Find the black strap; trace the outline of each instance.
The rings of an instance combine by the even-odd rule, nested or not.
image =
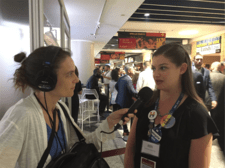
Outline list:
[[[80,142],[83,141],[85,141],[85,139],[83,135],[81,133],[74,125],[66,110],[64,106],[59,102],[58,103],[62,109],[64,113],[64,114],[66,117],[70,122],[74,129],[75,130]]]
[[[57,122],[53,122],[52,132],[48,142],[48,145],[44,153],[41,158],[41,159],[38,164],[37,168],[43,168],[43,167],[50,152],[54,137],[55,131],[55,123]],[[56,111],[54,111],[53,114],[53,120],[56,121]]]
[[[53,142],[55,130],[55,122],[53,122],[53,126],[51,135],[48,142],[48,145],[43,155],[42,156],[40,161],[37,167],[38,168],[43,168],[44,164],[45,163],[48,156],[50,152],[51,147]],[[64,106],[59,102],[58,103],[62,109],[64,113],[64,114],[68,120],[69,120],[72,125],[74,129],[75,130],[80,142],[85,141],[85,138],[84,137],[79,130],[75,127]],[[56,112],[54,112],[53,115],[53,120],[56,121]]]

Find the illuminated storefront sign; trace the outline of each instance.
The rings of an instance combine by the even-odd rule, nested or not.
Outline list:
[[[123,49],[156,49],[165,44],[166,38],[166,34],[164,33],[154,33],[136,32],[118,32],[118,48]]]
[[[217,36],[219,37],[215,37],[208,39],[202,40],[197,42],[196,51],[197,52],[198,52],[203,55],[207,54],[211,54],[216,53],[219,51],[220,51],[221,47],[221,36]]]

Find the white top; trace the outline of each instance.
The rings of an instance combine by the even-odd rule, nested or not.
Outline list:
[[[111,93],[111,99],[110,103],[112,104],[116,104],[115,100],[117,96],[118,92],[115,88],[115,86],[117,82],[113,80],[111,80],[109,84],[109,90]]]
[[[40,160],[42,155],[47,147],[48,140],[47,135],[47,128],[42,109],[32,92],[32,94],[26,98],[19,101],[8,110],[0,122],[0,168],[36,168]],[[69,149],[74,143],[78,141],[78,138],[70,122],[66,120],[65,116],[60,106],[57,103],[56,108],[59,109],[62,122],[63,122],[65,135],[67,143],[67,149]],[[107,120],[104,120],[102,124],[93,132],[85,136],[87,143],[94,143],[98,150],[100,148],[100,131],[103,130],[107,132],[110,132],[108,125]],[[103,142],[108,138],[113,138],[116,136],[113,134],[102,134],[102,138]],[[69,115],[72,120],[69,110],[65,104],[66,103],[61,102],[69,114]],[[51,156],[49,155],[47,159],[44,167],[50,162]],[[73,123],[78,129],[81,133],[81,131],[74,121]]]
[[[137,92],[139,92],[141,88],[148,86],[146,87],[150,87],[153,91],[155,88],[155,82],[153,76],[153,71],[149,68],[151,67],[147,67],[144,71],[139,74],[139,76],[136,87]]]
[[[104,76],[111,78],[111,71],[106,71],[108,72],[105,72]],[[109,84],[110,82],[110,80],[106,78],[103,78],[104,84]]]

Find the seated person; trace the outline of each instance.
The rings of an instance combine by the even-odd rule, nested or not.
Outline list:
[[[99,108],[99,112],[100,116],[103,116],[103,114],[105,110],[105,108],[107,104],[107,96],[100,93],[100,89],[98,85],[98,81],[101,76],[101,72],[100,72],[99,68],[95,68],[97,69],[94,69],[93,74],[88,80],[86,86],[87,89],[96,89],[97,92],[99,96],[100,103]],[[96,97],[92,95],[87,95],[86,98],[89,99],[96,99]]]

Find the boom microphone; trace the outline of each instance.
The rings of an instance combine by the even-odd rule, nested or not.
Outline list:
[[[127,113],[123,115],[123,116],[120,121],[116,126],[114,130],[116,130],[122,126],[124,121],[125,121],[124,118],[128,116],[129,113],[134,113],[134,110],[138,108],[142,103],[145,103],[149,101],[153,94],[153,91],[148,87],[143,87],[138,93],[138,98],[132,105],[129,109]]]

